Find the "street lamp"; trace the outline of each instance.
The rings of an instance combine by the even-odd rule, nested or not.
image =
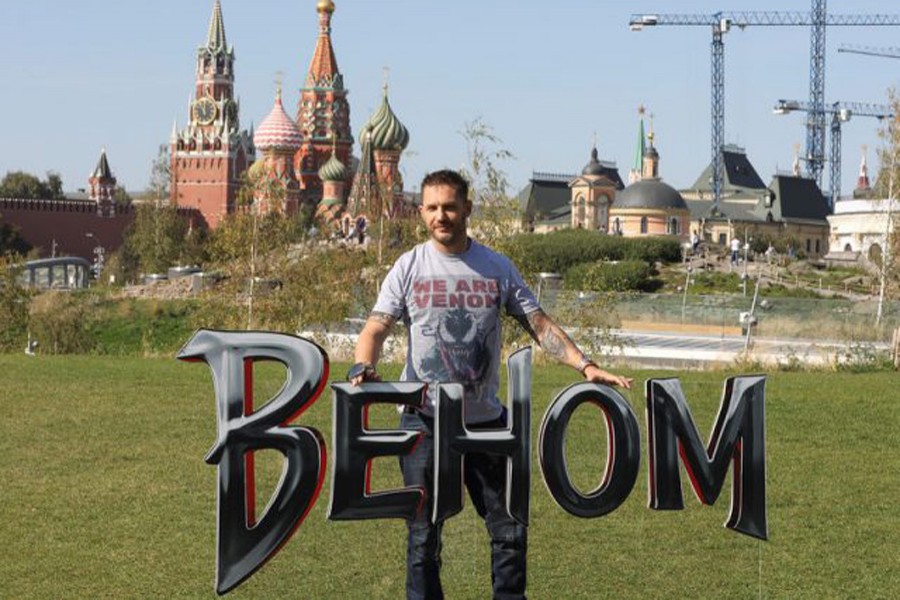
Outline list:
[[[105,251],[102,242],[98,236],[92,232],[85,233],[85,237],[95,240],[96,245],[93,249],[93,253],[96,257],[94,262],[96,275],[98,278],[103,269],[105,256]]]

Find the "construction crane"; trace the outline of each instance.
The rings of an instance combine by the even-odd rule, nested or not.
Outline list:
[[[890,106],[855,102],[844,102],[838,101],[825,108],[826,113],[831,115],[831,151],[830,155],[831,169],[830,209],[834,209],[835,202],[840,199],[841,187],[841,124],[848,121],[854,116],[874,117],[880,120],[887,118],[893,118],[893,110]],[[814,109],[810,103],[801,101],[780,99],[774,107],[775,114],[785,114],[796,111],[809,112]]]
[[[629,25],[632,30],[641,30],[646,27],[661,26],[706,26],[712,29],[711,63],[712,103],[711,157],[713,180],[714,211],[719,207],[724,171],[722,148],[724,141],[724,46],[723,35],[733,27],[744,28],[748,26],[811,26],[810,77],[810,109],[807,121],[806,154],[807,170],[820,186],[824,162],[826,118],[824,98],[825,86],[825,26],[900,26],[900,16],[879,14],[867,15],[827,15],[826,0],[812,0],[811,12],[719,12],[712,14],[632,14]]]
[[[893,58],[900,58],[900,48],[894,47],[887,47],[881,48],[865,46],[844,45],[838,49],[838,52],[847,53],[852,53]]]

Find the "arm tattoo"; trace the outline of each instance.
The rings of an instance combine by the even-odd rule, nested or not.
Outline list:
[[[387,327],[391,327],[397,320],[397,317],[390,314],[378,311],[373,311],[369,313],[368,319],[375,321]]]
[[[543,311],[539,310],[523,316],[516,317],[520,324],[539,345],[546,352],[555,359],[565,362],[567,354],[567,343],[571,343],[567,335],[554,325]]]
[[[566,357],[566,341],[565,334],[559,335],[563,332],[557,332],[551,327],[547,327],[540,340],[541,347],[551,356],[561,361],[565,361]]]

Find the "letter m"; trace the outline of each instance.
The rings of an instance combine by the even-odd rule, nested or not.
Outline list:
[[[762,539],[767,539],[766,493],[765,486],[765,449],[764,376],[743,376],[726,379],[720,407],[708,446],[704,448],[678,379],[650,379],[646,383],[649,442],[649,507],[658,510],[679,510],[684,508],[678,462],[680,457],[686,468],[696,495],[703,504],[713,505],[723,486],[730,462],[733,463],[731,511],[724,527]]]

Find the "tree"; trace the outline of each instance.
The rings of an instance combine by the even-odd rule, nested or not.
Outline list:
[[[22,257],[17,255],[4,253],[0,258],[0,350],[6,351],[15,350],[20,350],[25,347],[29,321],[29,306],[30,294],[21,283],[22,263]]]
[[[20,236],[18,228],[2,221],[2,216],[0,216],[0,255],[4,255],[11,252],[16,254],[23,255],[27,254],[33,247]]]
[[[0,182],[0,197],[31,199],[61,199],[65,197],[62,191],[62,181],[59,174],[51,171],[47,173],[47,181],[40,180],[37,176],[21,171],[13,171],[6,174]]]
[[[876,192],[879,198],[887,198],[887,219],[885,229],[885,242],[880,267],[879,304],[876,321],[880,322],[883,312],[884,299],[896,298],[900,290],[900,236],[898,225],[900,221],[900,211],[894,211],[893,207],[900,184],[900,97],[894,88],[888,90],[888,97],[893,110],[893,117],[880,129],[879,134],[884,143],[878,154],[880,158],[880,168],[876,183]]]
[[[507,195],[508,183],[506,174],[499,166],[499,162],[515,158],[513,154],[502,146],[502,140],[494,133],[493,128],[480,118],[466,123],[460,133],[466,142],[467,152],[467,163],[460,171],[470,182],[470,198],[473,203],[472,227],[477,233],[480,239],[489,245],[502,246],[502,241],[517,231],[521,225],[517,201]]]
[[[131,196],[126,190],[123,186],[117,186],[114,192],[113,197],[116,204],[120,206],[127,206],[131,205],[133,200]]]
[[[134,220],[126,231],[122,252],[123,275],[129,278],[134,276],[136,272],[151,273],[161,272],[176,264],[184,264],[186,260],[185,254],[186,242],[188,238],[188,222],[179,216],[175,207],[167,205],[157,207],[149,204],[141,204],[136,207]]]
[[[151,173],[149,185],[150,189],[154,191],[157,205],[162,204],[162,201],[169,196],[171,177],[171,166],[169,146],[166,144],[161,144],[158,149],[157,157],[151,162]]]

